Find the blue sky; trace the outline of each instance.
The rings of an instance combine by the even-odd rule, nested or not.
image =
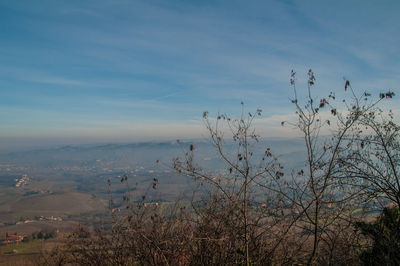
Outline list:
[[[294,111],[289,101],[292,93],[289,83],[290,70],[295,69],[298,74],[298,82],[303,84],[309,67],[316,73],[318,94],[343,90],[343,77],[349,78],[355,88],[374,92],[388,87],[396,92],[400,82],[400,36],[399,1],[289,1],[151,1],[103,1],[27,1],[1,0],[0,5],[0,141],[4,144],[14,141],[62,140],[87,142],[94,141],[130,141],[156,139],[169,139],[202,136],[201,115],[206,109],[212,114],[219,112],[238,114],[242,100],[248,110],[263,109],[264,119],[275,122]],[[266,130],[262,135],[281,135],[280,131]]]

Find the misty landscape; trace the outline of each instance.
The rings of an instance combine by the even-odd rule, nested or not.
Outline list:
[[[400,67],[399,3],[395,1],[343,1],[327,2],[312,0],[224,1],[139,0],[55,1],[26,1],[0,0],[0,265],[384,265],[400,265],[400,103],[399,99]]]
[[[77,217],[98,214],[104,214],[107,208],[107,180],[127,175],[132,183],[147,185],[151,183],[154,178],[158,179],[159,190],[157,200],[171,202],[184,195],[190,196],[192,187],[190,178],[177,174],[172,168],[172,159],[183,154],[181,149],[186,149],[191,143],[196,146],[203,167],[216,172],[223,170],[223,163],[219,158],[212,146],[206,139],[180,142],[148,142],[124,144],[109,144],[73,145],[44,149],[22,151],[0,155],[1,164],[2,204],[1,215],[3,223],[2,234],[13,229],[6,226],[15,224],[25,220],[31,220],[35,217],[46,216],[59,216],[64,220],[73,215],[77,216],[74,220],[79,220]],[[258,155],[264,152],[263,148],[272,147],[280,151],[280,157],[289,165],[300,167],[305,163],[299,159],[306,155],[300,140],[274,140],[261,142],[256,146]],[[80,199],[92,198],[92,202],[99,201],[104,205],[90,204],[78,207]],[[126,193],[125,188],[117,183],[112,188],[114,193]],[[77,202],[68,208],[65,204],[66,199]],[[233,143],[228,144],[228,149],[232,150]],[[92,217],[87,217],[90,225]],[[47,209],[47,200],[51,206]]]

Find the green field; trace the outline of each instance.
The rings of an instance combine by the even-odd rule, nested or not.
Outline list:
[[[49,249],[57,244],[57,240],[53,239],[45,240],[38,239],[34,239],[27,242],[4,245],[0,245],[0,265],[36,265],[37,258],[42,251]]]

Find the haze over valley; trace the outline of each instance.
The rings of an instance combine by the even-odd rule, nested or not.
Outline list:
[[[26,230],[37,230],[42,226],[46,227],[50,217],[59,217],[63,221],[55,219],[57,228],[62,228],[64,223],[68,224],[79,221],[91,224],[94,215],[105,215],[109,212],[107,202],[109,198],[107,180],[112,179],[111,191],[118,195],[126,192],[126,187],[119,182],[120,177],[127,175],[132,185],[138,184],[144,190],[150,185],[154,178],[158,178],[158,189],[152,200],[171,202],[184,196],[190,197],[194,186],[192,178],[177,174],[173,168],[172,159],[178,156],[182,157],[192,143],[195,147],[199,165],[216,173],[226,171],[224,166],[214,148],[208,140],[204,140],[129,143],[72,145],[41,149],[28,150],[0,154],[1,205],[0,212],[1,221],[0,234],[19,228],[20,233],[25,230],[22,226],[14,226],[19,222],[28,221],[29,225]],[[255,148],[254,153],[258,156],[262,155],[268,147],[275,151],[278,158],[289,167],[302,167],[305,150],[300,139],[272,139],[259,142]],[[43,225],[38,225],[34,228],[29,221],[37,222],[39,216],[39,221],[43,221]],[[226,148],[228,151],[235,146],[227,140]]]
[[[214,0],[109,0],[57,1],[0,0],[0,265],[329,265],[400,265],[400,110],[400,19],[400,0],[338,0],[329,2],[314,0]]]

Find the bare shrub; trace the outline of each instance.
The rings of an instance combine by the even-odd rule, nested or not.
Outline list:
[[[370,205],[369,199],[383,198],[396,204],[400,204],[400,182],[398,176],[399,127],[395,124],[391,113],[386,116],[376,105],[384,98],[390,98],[394,95],[390,93],[374,101],[367,92],[357,96],[347,79],[344,88],[351,95],[340,105],[333,92],[324,98],[318,99],[311,93],[316,81],[314,73],[309,70],[305,103],[298,98],[294,71],[291,75],[291,82],[294,92],[293,103],[295,107],[297,120],[285,121],[281,125],[291,125],[302,135],[306,153],[303,169],[285,169],[269,147],[264,147],[261,154],[255,151],[260,139],[253,126],[255,119],[261,115],[261,110],[251,113],[246,113],[242,102],[242,113],[238,119],[224,114],[211,119],[206,111],[203,116],[209,139],[223,165],[223,169],[205,169],[199,164],[196,156],[197,148],[194,144],[187,144],[181,157],[174,158],[172,167],[175,171],[196,181],[200,188],[190,199],[173,203],[159,203],[147,199],[147,191],[157,189],[157,179],[140,195],[130,187],[127,176],[122,177],[120,181],[126,184],[127,191],[123,196],[119,207],[114,206],[110,191],[111,222],[108,227],[90,232],[81,228],[67,239],[64,245],[42,257],[43,264],[111,265],[289,265],[297,264],[318,265],[354,265],[359,263],[358,257],[368,241],[360,238],[360,231],[355,229],[355,224],[361,224]]]

